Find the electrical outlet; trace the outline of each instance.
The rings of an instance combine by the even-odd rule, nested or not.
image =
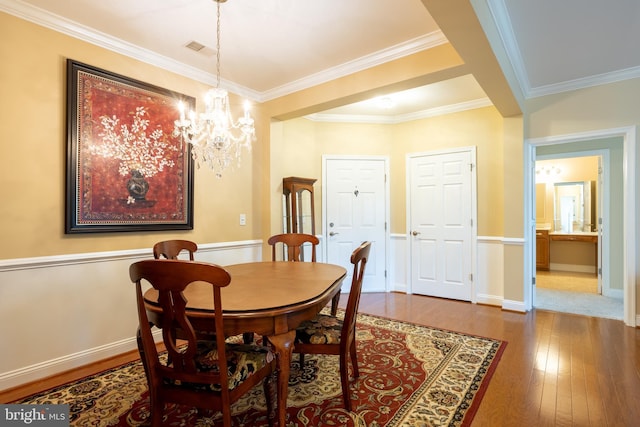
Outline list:
[[[241,226],[245,226],[246,224],[246,214],[240,214],[239,222]]]

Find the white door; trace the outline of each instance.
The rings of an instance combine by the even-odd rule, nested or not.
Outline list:
[[[409,198],[408,202],[411,260],[410,275],[412,293],[468,301],[472,301],[473,256],[472,243],[474,239],[475,203],[474,185],[475,181],[475,148],[451,152],[418,155],[409,157]]]
[[[372,245],[370,255],[366,266],[362,292],[384,292],[386,288],[386,248],[387,234],[386,230],[388,206],[387,185],[386,181],[387,161],[382,158],[371,159],[333,158],[326,157],[323,164],[325,180],[323,193],[324,197],[323,208],[325,212],[323,228],[327,253],[325,258],[328,263],[343,265],[347,270],[348,276],[343,283],[343,292],[347,292],[350,288],[352,268],[350,258],[352,251],[364,241],[370,241]]]

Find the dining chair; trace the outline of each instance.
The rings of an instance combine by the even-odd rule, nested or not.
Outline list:
[[[351,360],[354,379],[359,377],[356,348],[356,321],[362,286],[365,268],[369,255],[371,242],[366,241],[354,250],[350,258],[353,268],[352,282],[344,318],[340,319],[334,315],[319,314],[311,320],[303,322],[296,330],[296,337],[293,351],[300,354],[300,367],[304,366],[304,354],[320,354],[339,355],[339,365],[344,406],[346,410],[351,411],[352,406],[349,391],[348,361]]]
[[[304,260],[304,246],[307,242],[311,244],[311,262],[316,262],[316,248],[319,243],[319,239],[313,235],[301,233],[284,233],[271,236],[268,240],[268,244],[272,246],[272,261],[277,261],[277,248],[282,244],[287,252],[287,260],[296,262]],[[339,292],[332,301],[331,308],[332,315],[336,314],[340,296]]]
[[[311,262],[316,262],[316,248],[319,243],[319,239],[314,235],[302,233],[283,233],[271,236],[268,240],[268,244],[272,247],[272,261],[278,261],[278,249],[281,248],[286,252],[286,261],[297,262],[304,261],[304,244],[311,244]],[[332,313],[337,312],[337,308],[339,301],[340,294],[338,293],[332,301]],[[253,332],[243,334],[245,343],[251,342],[254,338]],[[267,343],[265,339],[264,343]]]
[[[194,254],[198,248],[196,243],[188,240],[167,240],[158,242],[153,247],[153,254],[155,259],[160,259],[163,257],[167,259],[178,259],[178,255],[185,249],[189,255],[189,260],[194,261]]]
[[[311,262],[316,262],[316,247],[319,243],[319,239],[314,235],[302,233],[285,233],[273,235],[268,239],[268,243],[272,248],[272,261],[278,261],[277,253],[277,249],[281,247],[287,252],[286,261],[297,262],[303,261],[303,246],[307,243],[311,243],[312,249]],[[249,343],[253,341],[254,335],[251,331],[243,334],[244,343]],[[338,300],[336,299],[335,303],[337,311]],[[267,341],[263,339],[264,344],[266,345]]]
[[[314,235],[302,233],[284,233],[271,236],[268,240],[268,244],[272,246],[272,261],[277,261],[277,248],[281,246],[285,249],[287,254],[286,260],[291,261],[304,261],[304,244],[311,243],[311,262],[316,262],[316,248],[319,243],[319,239]]]
[[[273,420],[274,386],[277,387],[275,356],[268,347],[258,345],[234,344],[225,341],[221,288],[230,285],[232,279],[225,269],[214,264],[183,260],[154,260],[142,260],[131,265],[129,271],[131,280],[135,283],[139,324],[137,335],[138,347],[147,378],[150,399],[152,427],[161,426],[165,403],[175,403],[203,409],[221,411],[224,427],[231,427],[231,404],[262,381],[266,397],[269,425]],[[187,304],[182,291],[194,281],[205,282],[210,285],[214,306],[214,318],[211,327],[215,334],[215,341],[199,341],[187,314]],[[143,295],[143,283],[149,283],[158,293],[158,303],[162,310],[161,325],[154,325],[162,328],[162,343],[166,348],[168,358],[161,358],[154,341]],[[183,332],[178,343],[174,334],[178,329]]]

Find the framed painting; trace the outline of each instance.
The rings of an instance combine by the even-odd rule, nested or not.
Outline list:
[[[178,104],[181,100],[190,110],[195,110],[195,98],[187,96],[68,59],[67,64],[67,108],[66,233],[116,232],[193,229],[193,162],[190,152],[190,145],[174,134],[174,121],[179,118]]]

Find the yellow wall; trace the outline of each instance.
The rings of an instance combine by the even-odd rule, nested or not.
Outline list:
[[[244,156],[241,168],[225,174],[220,180],[205,168],[195,171],[195,229],[191,231],[71,235],[64,234],[66,132],[65,127],[66,95],[66,59],[71,58],[106,70],[195,97],[198,106],[201,102],[199,97],[208,88],[194,81],[0,12],[0,26],[3,35],[0,39],[2,98],[0,105],[0,128],[2,132],[0,151],[3,166],[0,172],[0,211],[1,259],[150,247],[158,240],[178,236],[200,242],[234,241],[261,238],[261,222],[252,220],[259,217],[262,200],[258,184],[264,171],[259,162],[266,156],[260,142],[256,143],[252,155]],[[268,128],[258,107],[255,112],[259,135],[267,134]],[[239,227],[239,213],[247,214],[248,226]],[[232,97],[232,102],[241,110],[241,100]]]
[[[195,227],[193,231],[64,235],[65,165],[66,58],[70,58],[116,73],[195,97],[199,106],[206,85],[5,14],[0,14],[0,29],[13,36],[0,39],[0,52],[5,59],[0,67],[4,99],[0,106],[3,136],[0,154],[7,161],[0,173],[3,203],[0,210],[3,220],[0,230],[4,243],[0,258],[15,258],[151,247],[157,240],[178,237],[206,243],[262,239],[281,228],[281,179],[291,175],[320,177],[322,154],[384,155],[390,157],[392,204],[391,233],[405,233],[405,155],[409,153],[475,145],[478,149],[478,234],[490,236],[522,237],[522,217],[512,219],[512,209],[522,211],[522,118],[502,118],[494,107],[490,107],[394,125],[360,125],[316,123],[301,119],[302,115],[383,93],[468,74],[470,70],[451,46],[447,44],[258,105],[254,109],[258,138],[251,155],[244,155],[240,170],[226,172],[221,180],[205,168],[195,171]],[[247,226],[239,226],[239,213],[247,214]],[[232,101],[240,110],[242,101],[232,96]],[[516,207],[504,209],[507,200]],[[522,287],[519,281],[508,286]]]
[[[395,161],[392,171],[392,196],[398,199],[391,205],[403,213],[392,218],[392,232],[405,233],[405,195],[406,191],[405,180],[405,154],[417,152],[448,149],[458,147],[473,146],[477,147],[477,166],[478,234],[484,236],[502,236],[504,232],[503,227],[503,137],[503,119],[493,106],[404,123],[396,126],[392,143],[394,149]]]
[[[405,234],[406,230],[406,154],[470,146],[477,146],[478,216],[478,231],[479,235],[502,236],[502,157],[501,118],[493,106],[448,115],[429,118],[398,124],[355,124],[316,122],[302,118],[279,122],[272,127],[272,135],[277,133],[279,137],[277,143],[272,136],[272,157],[271,164],[273,200],[274,211],[281,212],[282,177],[299,176],[318,179],[314,187],[317,194],[321,194],[322,155],[342,155],[387,156],[390,160],[390,171],[391,233]],[[281,216],[275,214],[272,222],[273,232],[280,232],[282,228]],[[316,217],[320,219],[321,201],[319,195],[316,199]],[[316,230],[319,234],[322,230],[322,224],[316,224]]]

